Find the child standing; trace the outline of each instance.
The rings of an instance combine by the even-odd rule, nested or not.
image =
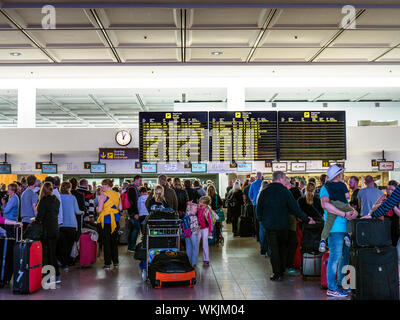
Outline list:
[[[142,233],[143,234],[144,232],[143,227],[143,223],[146,218],[148,215],[149,214],[147,209],[145,203],[149,195],[146,188],[144,187],[140,187],[139,190],[140,195],[138,199],[138,206],[139,218],[139,222]]]
[[[197,215],[200,228],[198,240],[199,246],[202,238],[203,252],[203,261],[204,265],[209,265],[209,252],[208,237],[212,235],[212,218],[210,205],[211,203],[211,198],[208,196],[202,196],[199,201],[199,206]]]
[[[185,239],[186,247],[186,251],[190,261],[194,268],[197,264],[199,249],[199,243],[200,227],[198,221],[197,215],[198,211],[198,205],[188,201],[187,205],[186,214],[182,221],[183,228],[183,232]]]

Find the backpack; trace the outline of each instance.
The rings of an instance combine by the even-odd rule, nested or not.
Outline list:
[[[191,223],[190,218],[188,214],[186,214],[181,220],[181,224],[182,232],[185,238],[189,238],[191,235],[192,234],[191,229]]]
[[[122,193],[120,197],[122,204],[122,210],[128,210],[131,206],[128,196],[128,189],[133,188],[137,189],[136,190],[136,195],[138,199],[138,191],[136,186],[130,185],[132,186],[127,187],[125,191],[125,192]]]

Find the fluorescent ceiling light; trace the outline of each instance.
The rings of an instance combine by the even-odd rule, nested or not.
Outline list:
[[[215,56],[221,55],[224,53],[220,51],[215,51],[210,53],[213,55],[217,55]]]
[[[11,52],[10,55],[16,57],[17,56],[21,56],[21,53],[19,52]]]

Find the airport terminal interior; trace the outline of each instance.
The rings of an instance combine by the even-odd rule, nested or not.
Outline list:
[[[399,204],[382,198],[396,195],[400,172],[400,3],[391,0],[371,1],[354,0],[350,6],[343,1],[152,1],[76,1],[0,0],[0,300],[274,300],[399,299]],[[380,223],[390,222],[390,228],[370,237],[377,241],[388,230],[389,244],[383,244],[385,273],[363,279],[362,252],[382,244],[356,245],[357,223],[349,233],[350,220],[378,212],[389,203],[396,207]],[[358,287],[345,290],[331,273],[347,259],[355,262]],[[347,211],[324,212],[346,193],[351,205]],[[327,252],[337,234],[344,236],[337,261]],[[48,282],[56,287],[44,288],[41,279],[46,265],[55,273]],[[306,233],[321,226],[310,250],[305,248]],[[328,215],[336,216],[324,243],[321,233]],[[26,272],[20,271],[16,256],[25,252]],[[173,271],[162,271],[170,265],[161,258],[177,261]],[[273,227],[271,221],[283,220],[283,227]],[[329,189],[337,182],[346,189]],[[168,227],[155,224],[175,220]],[[162,213],[172,218],[150,218]],[[268,218],[275,209],[278,218]],[[379,271],[381,265],[372,258]]]

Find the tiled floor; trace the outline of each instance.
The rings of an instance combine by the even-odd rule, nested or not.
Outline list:
[[[319,278],[309,280],[304,282],[301,277],[287,277],[280,284],[269,280],[271,269],[269,259],[260,256],[257,242],[252,238],[233,238],[230,232],[224,230],[225,243],[223,247],[211,247],[210,267],[203,267],[201,263],[197,268],[198,284],[193,288],[176,288],[154,289],[142,282],[138,267],[138,262],[134,260],[132,256],[126,253],[126,246],[120,246],[120,270],[105,272],[102,268],[102,260],[99,259],[95,266],[89,269],[72,268],[67,272],[62,271],[62,284],[57,286],[57,290],[42,290],[34,294],[26,296],[19,296],[13,295],[10,288],[0,289],[0,300],[11,299],[30,299],[34,300],[57,299],[67,300],[98,299],[142,299],[149,300],[170,299],[179,300],[196,299],[201,300],[242,299],[267,300],[278,299],[327,299],[324,291],[319,288]]]

